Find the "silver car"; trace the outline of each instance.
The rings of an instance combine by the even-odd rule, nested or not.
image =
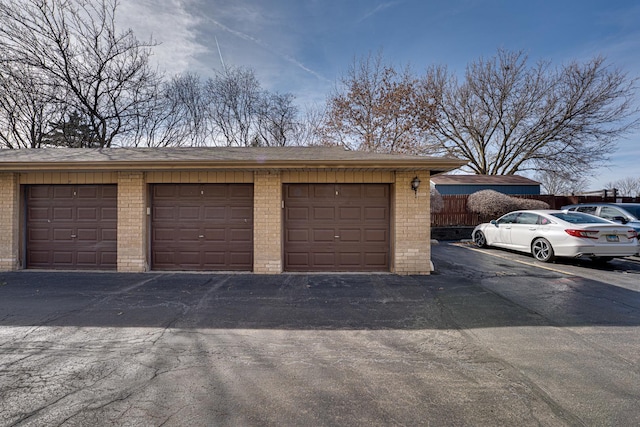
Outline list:
[[[584,203],[564,206],[560,209],[586,213],[604,218],[616,222],[633,227],[640,234],[640,203]]]
[[[548,262],[557,257],[589,257],[596,261],[606,262],[615,257],[635,256],[640,250],[638,243],[638,234],[633,228],[591,215],[578,212],[555,210],[523,210],[509,213],[496,220],[478,225],[472,233],[473,241],[480,247],[494,246],[524,252],[531,253],[539,261]]]

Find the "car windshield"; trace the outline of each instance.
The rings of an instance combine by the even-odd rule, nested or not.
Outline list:
[[[610,222],[601,218],[590,215],[572,211],[570,212],[564,212],[552,213],[551,215],[564,221],[575,224],[601,223],[610,223]]]

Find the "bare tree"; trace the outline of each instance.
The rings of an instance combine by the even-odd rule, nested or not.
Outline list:
[[[254,117],[261,94],[260,85],[252,69],[240,67],[238,68],[227,68],[206,83],[205,90],[209,100],[209,114],[215,130],[222,136],[224,143],[228,146],[252,146]]]
[[[509,52],[500,50],[496,56],[488,60],[480,59],[468,65],[462,84],[443,67],[432,67],[423,80],[422,88],[437,104],[438,117],[432,128],[441,151],[469,161],[468,168],[479,174],[510,174],[530,170],[581,174],[603,163],[615,146],[615,140],[638,124],[638,108],[634,107],[635,81],[622,72],[607,65],[601,56],[582,64],[575,62],[553,70],[548,62],[540,62],[530,67],[523,52]]]
[[[540,182],[544,194],[557,195],[565,195],[578,194],[584,192],[588,186],[589,180],[583,176],[570,173],[563,171],[541,171],[535,174],[535,179]]]
[[[128,133],[136,124],[135,117],[142,107],[155,97],[155,75],[148,65],[149,50],[153,43],[144,43],[137,40],[131,30],[119,33],[115,27],[116,0],[5,0],[0,5],[0,48],[3,64],[19,64],[26,74],[39,81],[41,90],[54,97],[52,104],[64,105],[66,110],[73,111],[85,117],[100,146],[110,147],[117,135]]]
[[[610,190],[616,189],[616,195],[621,196],[633,197],[640,196],[640,178],[626,177],[615,181],[605,184],[605,189]],[[612,192],[609,194],[613,194]]]
[[[167,82],[162,83],[157,90],[158,96],[149,104],[144,104],[142,110],[135,115],[136,125],[135,130],[128,139],[128,144],[135,146],[163,147],[170,146],[199,146],[206,145],[209,139],[209,129],[207,113],[208,104],[199,75],[188,73],[183,75],[177,75]]]
[[[327,143],[341,145],[353,150],[357,149],[367,151],[417,153],[425,152],[425,147],[421,144],[423,129],[431,122],[433,105],[424,102],[425,98],[420,95],[417,89],[417,79],[408,67],[399,71],[389,64],[384,63],[382,53],[375,56],[369,55],[352,63],[347,72],[339,81],[339,85],[329,97],[325,123],[322,129],[323,138]]]
[[[290,144],[291,138],[296,136],[298,128],[298,124],[296,120],[298,113],[297,107],[293,104],[294,95],[264,92],[257,104],[257,108],[255,112],[255,145],[262,146],[284,146]]]
[[[43,139],[48,131],[50,123],[60,119],[64,112],[64,107],[57,103],[49,85],[44,85],[40,76],[30,72],[30,69],[22,64],[10,62],[6,60],[0,60],[0,148],[40,148],[43,144]]]

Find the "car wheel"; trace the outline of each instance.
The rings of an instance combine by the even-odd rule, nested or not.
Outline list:
[[[486,238],[483,232],[479,231],[477,231],[474,236],[474,243],[480,248],[485,248],[487,247],[487,243]]]
[[[552,247],[550,243],[545,238],[539,238],[534,240],[531,247],[532,253],[535,259],[542,262],[547,262],[551,261],[554,257],[554,252]]]

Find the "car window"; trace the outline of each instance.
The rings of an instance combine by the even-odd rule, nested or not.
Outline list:
[[[553,222],[547,218],[542,216],[538,216],[538,221],[537,223],[541,225],[547,225],[549,224]]]
[[[516,213],[512,213],[505,215],[499,219],[497,221],[498,224],[511,224],[516,222],[516,219],[518,214]]]
[[[520,213],[517,217],[517,221],[515,221],[519,224],[537,224],[538,222],[538,215],[536,214],[531,213],[527,212],[522,212],[524,213]]]
[[[603,206],[602,208],[601,206],[600,216],[603,218],[611,220],[615,217],[621,217],[626,218],[626,215],[622,213],[619,209],[607,206]]]
[[[567,222],[576,224],[599,223],[611,223],[604,219],[591,215],[578,212],[559,212],[557,213],[552,213],[551,216],[556,217]]]
[[[625,205],[621,207],[623,208],[637,219],[640,219],[640,206],[637,206]]]
[[[596,213],[596,207],[594,206],[581,206],[575,209],[577,210],[575,211],[587,213],[588,214],[595,215]]]

